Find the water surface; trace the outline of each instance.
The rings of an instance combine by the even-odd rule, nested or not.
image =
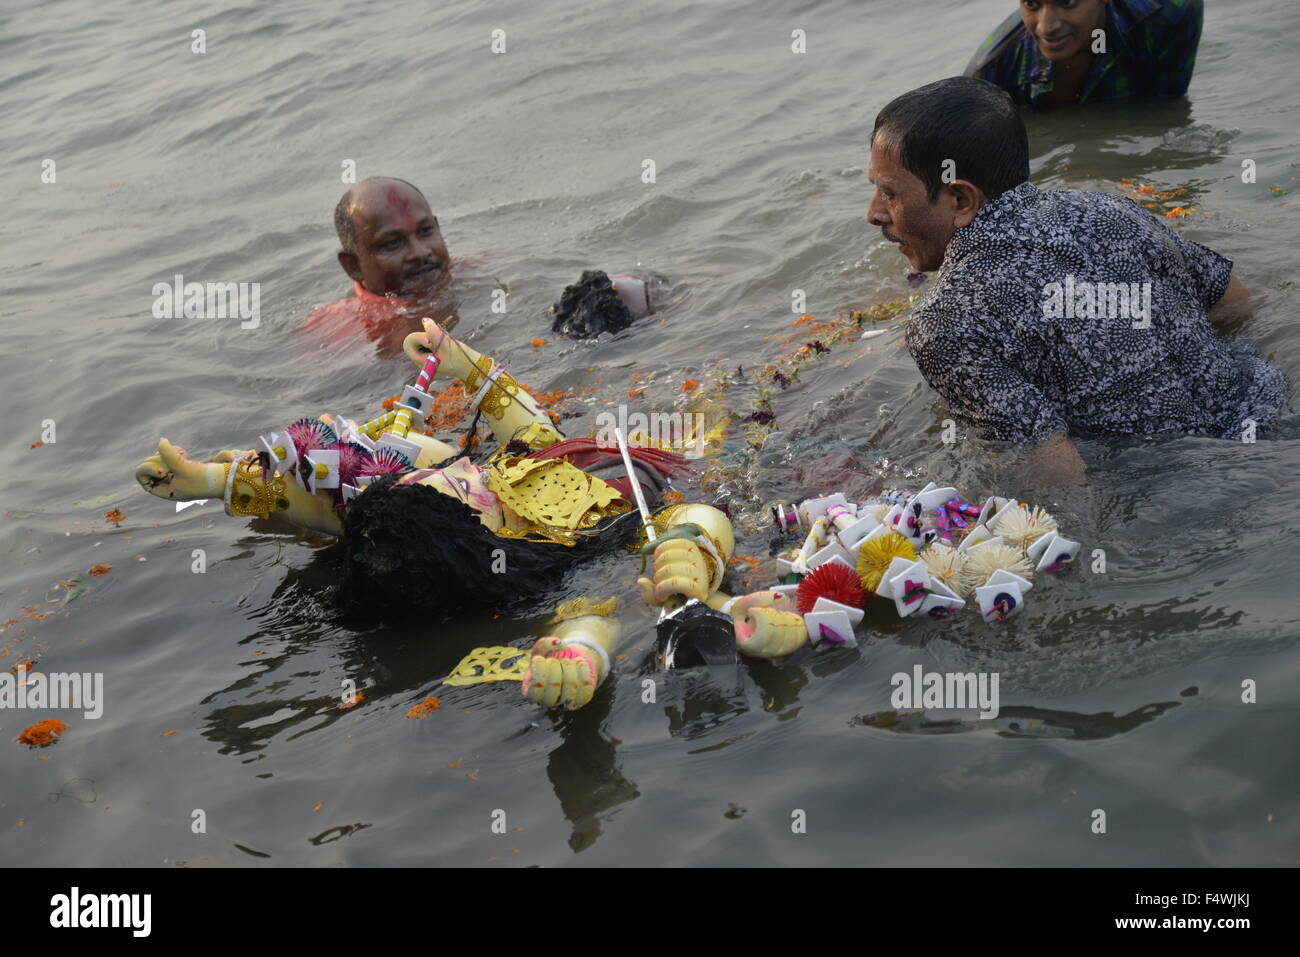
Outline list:
[[[862,479],[898,487],[936,477],[976,496],[993,490],[1052,508],[1070,535],[1107,554],[1104,576],[1086,566],[1035,591],[1027,611],[1002,628],[881,620],[859,648],[745,666],[730,685],[695,676],[662,679],[654,705],[640,697],[653,616],[633,599],[633,559],[613,553],[521,615],[381,625],[339,619],[330,598],[339,549],[271,522],[227,519],[216,502],[178,512],[134,487],[131,471],[163,434],[198,452],[244,444],[293,417],[330,410],[361,416],[398,391],[408,367],[363,349],[300,357],[288,333],[313,305],[345,292],[331,222],[344,164],[417,182],[428,195],[453,253],[468,260],[456,290],[461,334],[535,388],[583,391],[567,430],[583,435],[639,374],[648,377],[647,408],[669,408],[685,379],[760,366],[793,344],[792,289],[818,319],[910,293],[905,261],[867,223],[866,140],[875,111],[897,93],[958,70],[1010,5],[999,0],[721,4],[297,3],[57,2],[0,15],[7,227],[0,233],[5,411],[1,605],[7,663],[37,657],[42,670],[104,672],[108,704],[97,722],[66,714],[66,738],[45,751],[0,744],[2,862],[41,865],[988,864],[1275,865],[1300,858],[1296,748],[1297,422],[1253,445],[1194,438],[1080,444],[1090,478],[1065,492],[1027,484],[1018,456],[968,440],[948,449],[937,438],[946,411],[900,347],[901,333],[839,344],[772,400],[781,430],[716,494],[739,507],[816,492],[822,473],[796,470],[807,459],[851,456]],[[1300,15],[1286,0],[1242,0],[1210,7],[1188,101],[1029,116],[1034,181],[1044,187],[1172,189],[1194,212],[1176,227],[1236,260],[1238,274],[1270,304],[1239,330],[1297,382],[1294,259],[1297,106],[1291,45]],[[557,718],[524,705],[513,687],[435,689],[462,654],[478,644],[523,643],[542,633],[553,602],[579,594],[622,594],[629,655],[590,708]],[[529,345],[562,286],[590,266],[671,275],[682,295],[670,313],[608,342]],[[1004,716],[985,726],[881,725],[895,671],[998,671]],[[152,285],[179,273],[192,280],[261,282],[261,322],[154,319]],[[58,585],[101,563],[113,568],[70,604]],[[408,707],[438,693],[443,707],[426,720],[406,720]],[[722,457],[736,472],[749,460],[738,428]],[[723,393],[733,412],[754,409],[752,384]],[[366,692],[357,708],[337,709],[345,679]],[[6,740],[30,723],[28,713],[0,713]],[[739,550],[767,555],[771,534],[750,532]],[[47,418],[56,421],[57,443],[32,449]],[[496,286],[510,290],[506,315],[489,311]],[[1096,807],[1109,817],[1105,837],[1088,829]],[[790,52],[793,29],[807,31],[808,53]],[[192,30],[206,30],[207,53],[191,53]],[[1258,704],[1240,702],[1245,680],[1258,683]],[[44,159],[57,161],[57,182],[40,183]],[[207,553],[206,574],[191,572],[193,549]],[[640,181],[644,159],[656,161],[657,182]],[[507,53],[490,52],[495,29],[505,30]],[[806,812],[807,833],[791,833],[794,810]],[[495,810],[506,811],[507,834],[491,832]],[[1259,182],[1240,182],[1249,157]]]

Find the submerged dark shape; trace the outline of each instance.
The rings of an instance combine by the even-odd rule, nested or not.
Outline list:
[[[609,276],[601,270],[588,270],[583,272],[578,282],[565,288],[558,303],[552,306],[551,312],[553,317],[552,331],[574,339],[591,338],[605,332],[617,332],[630,326],[634,317],[614,288]]]
[[[677,669],[716,665],[736,665],[738,660],[733,618],[697,600],[693,599],[659,622],[656,629],[658,648],[665,668]]]

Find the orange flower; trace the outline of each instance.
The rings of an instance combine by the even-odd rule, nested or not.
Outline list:
[[[31,747],[46,747],[58,740],[61,734],[67,730],[67,725],[56,719],[45,719],[25,729],[16,740]]]
[[[526,392],[539,402],[543,407],[550,407],[574,396],[572,390],[563,388],[548,392],[542,391],[536,391],[526,386],[523,386]]]
[[[629,398],[638,398],[645,393],[645,387],[635,387],[630,389],[627,394]]]
[[[116,508],[114,508],[106,512],[104,516],[107,521],[115,525],[115,526],[126,520],[126,516]]]
[[[681,391],[692,391],[699,387],[699,381],[692,379],[688,379],[681,384]]]
[[[111,570],[112,566],[111,564],[97,564],[88,569],[88,574],[93,577],[97,577],[106,574]]]
[[[1166,218],[1179,218],[1187,216],[1189,214],[1189,210],[1182,206],[1176,206],[1165,214]]]
[[[538,348],[547,345],[547,340],[540,338],[534,338],[530,341],[530,345],[535,348]]]
[[[409,709],[406,716],[409,719],[423,719],[429,716],[433,712],[439,709],[441,704],[439,697],[429,697],[428,698]]]
[[[44,444],[43,441],[37,441],[30,444],[28,448],[34,448],[42,446]]]
[[[434,396],[432,410],[427,418],[427,422],[434,430],[445,430],[453,428],[462,420],[469,411],[468,399],[465,394],[463,382],[456,380]]]
[[[20,671],[29,671],[34,667],[34,663],[29,660],[21,662],[10,669],[10,673],[16,675]]]
[[[366,698],[364,691],[357,691],[352,695],[351,700],[347,700],[343,702],[338,706],[339,710],[347,710],[354,707]]]
[[[677,490],[667,490],[661,497],[662,502],[667,505],[676,505],[682,502],[684,497],[682,492]]]

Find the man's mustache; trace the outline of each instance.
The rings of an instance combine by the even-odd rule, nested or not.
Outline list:
[[[438,261],[425,261],[407,266],[403,271],[403,278],[410,278],[427,273],[436,271],[442,269],[442,263]]]

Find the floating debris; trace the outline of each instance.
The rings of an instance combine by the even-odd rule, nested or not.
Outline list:
[[[32,748],[39,747],[44,748],[56,742],[67,729],[67,725],[56,719],[46,719],[32,725],[23,731],[15,740]]]
[[[409,709],[406,716],[409,719],[424,719],[440,708],[441,704],[440,698],[431,696]]]

